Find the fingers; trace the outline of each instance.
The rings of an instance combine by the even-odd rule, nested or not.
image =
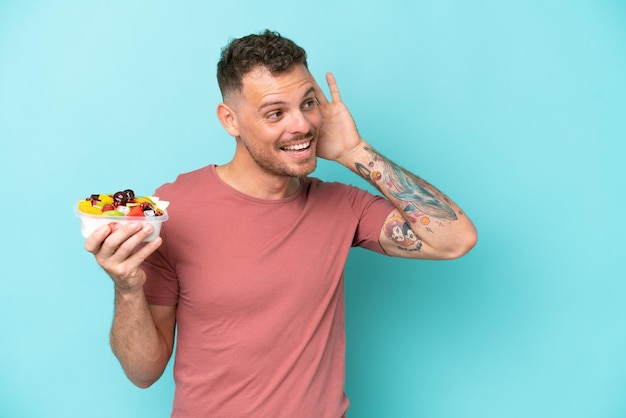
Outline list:
[[[105,225],[98,228],[86,238],[84,246],[89,253],[95,254],[99,251],[101,246],[103,242],[106,238],[112,231],[110,225]]]
[[[341,96],[337,85],[336,80],[333,74],[329,72],[330,73],[326,73],[326,81],[328,85],[331,94],[331,98],[333,102],[341,102]],[[319,86],[319,85],[315,79],[313,79],[314,87],[319,104],[325,104],[329,103],[328,99]]]
[[[316,98],[318,102],[318,104],[326,104],[329,102],[328,101],[324,93],[315,79],[315,78],[312,77],[312,81],[313,81]]]
[[[143,224],[136,222],[132,222],[123,226],[115,225],[106,225],[95,230],[87,239],[85,243],[86,250],[94,254],[99,265],[105,269],[111,276],[124,275],[123,271],[131,270],[137,267],[151,254],[161,245],[162,239],[158,237],[152,241],[144,244],[143,241],[154,229],[150,223]]]
[[[154,228],[151,224],[147,223],[143,224],[134,222],[123,226],[115,232],[110,234],[103,244],[99,253],[100,256],[111,258],[119,262],[123,261],[139,250],[138,247],[142,245],[145,238],[153,232]]]
[[[326,80],[329,87],[329,88],[333,102],[341,102],[341,98],[339,90],[337,85],[336,80],[333,74],[329,72],[329,73],[326,74]]]
[[[136,246],[142,241],[144,237],[142,233],[146,229],[152,226],[148,224],[142,227],[142,224],[137,222],[131,222],[118,228],[115,230],[109,225],[111,231],[102,244],[98,255],[108,258],[114,254],[118,253],[121,249]],[[120,254],[123,256],[126,254]]]

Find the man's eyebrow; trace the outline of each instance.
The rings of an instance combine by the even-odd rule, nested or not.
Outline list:
[[[312,88],[311,86],[304,95],[303,97],[305,97],[312,93],[315,95],[315,89],[312,85]]]
[[[267,107],[278,105],[282,105],[286,103],[286,102],[281,100],[277,100],[275,101],[267,102],[262,104],[259,108],[259,110],[261,110]]]
[[[282,100],[274,100],[276,101],[272,101],[264,103],[260,106],[259,105],[259,110],[261,110],[267,107],[269,107],[279,105],[284,105],[286,102]],[[315,88],[312,86],[307,90],[303,96],[303,98],[309,96],[312,92],[314,96],[315,94]]]

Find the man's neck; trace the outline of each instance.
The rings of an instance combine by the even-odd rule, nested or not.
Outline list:
[[[270,200],[281,199],[289,196],[295,193],[298,189],[300,185],[300,180],[294,177],[280,176],[273,175],[265,172],[258,167],[241,167],[233,161],[215,168],[221,180],[238,191],[252,197]]]

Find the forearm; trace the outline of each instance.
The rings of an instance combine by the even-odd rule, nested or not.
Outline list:
[[[120,362],[128,378],[136,385],[144,388],[150,386],[162,375],[171,354],[170,348],[157,328],[149,307],[148,303],[142,290],[134,293],[123,293],[116,290],[115,295],[115,313],[110,335],[111,348]]]
[[[413,257],[409,252],[430,251],[434,258],[455,258],[464,254],[472,248],[476,241],[476,232],[473,224],[460,208],[453,201],[432,185],[421,178],[399,166],[377,152],[363,140],[361,145],[344,157],[339,162],[354,171],[375,187],[392,203],[418,239],[408,247],[397,247],[407,253],[397,255]],[[392,239],[392,225],[399,224],[392,214],[386,222],[388,238]]]

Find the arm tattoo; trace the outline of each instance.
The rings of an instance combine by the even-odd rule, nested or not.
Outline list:
[[[421,251],[422,246],[422,242],[412,229],[407,221],[402,217],[396,214],[392,214],[389,218],[387,218],[383,226],[385,235],[396,244],[399,249],[407,251]]]
[[[457,215],[451,207],[447,198],[433,186],[422,179],[404,170],[394,163],[383,157],[370,148],[365,148],[372,155],[372,161],[368,164],[369,168],[359,163],[354,164],[358,173],[375,187],[381,191],[385,190],[398,201],[402,207],[402,211],[409,219],[414,220],[421,217],[420,221],[428,230],[429,216],[442,220],[457,220]]]

